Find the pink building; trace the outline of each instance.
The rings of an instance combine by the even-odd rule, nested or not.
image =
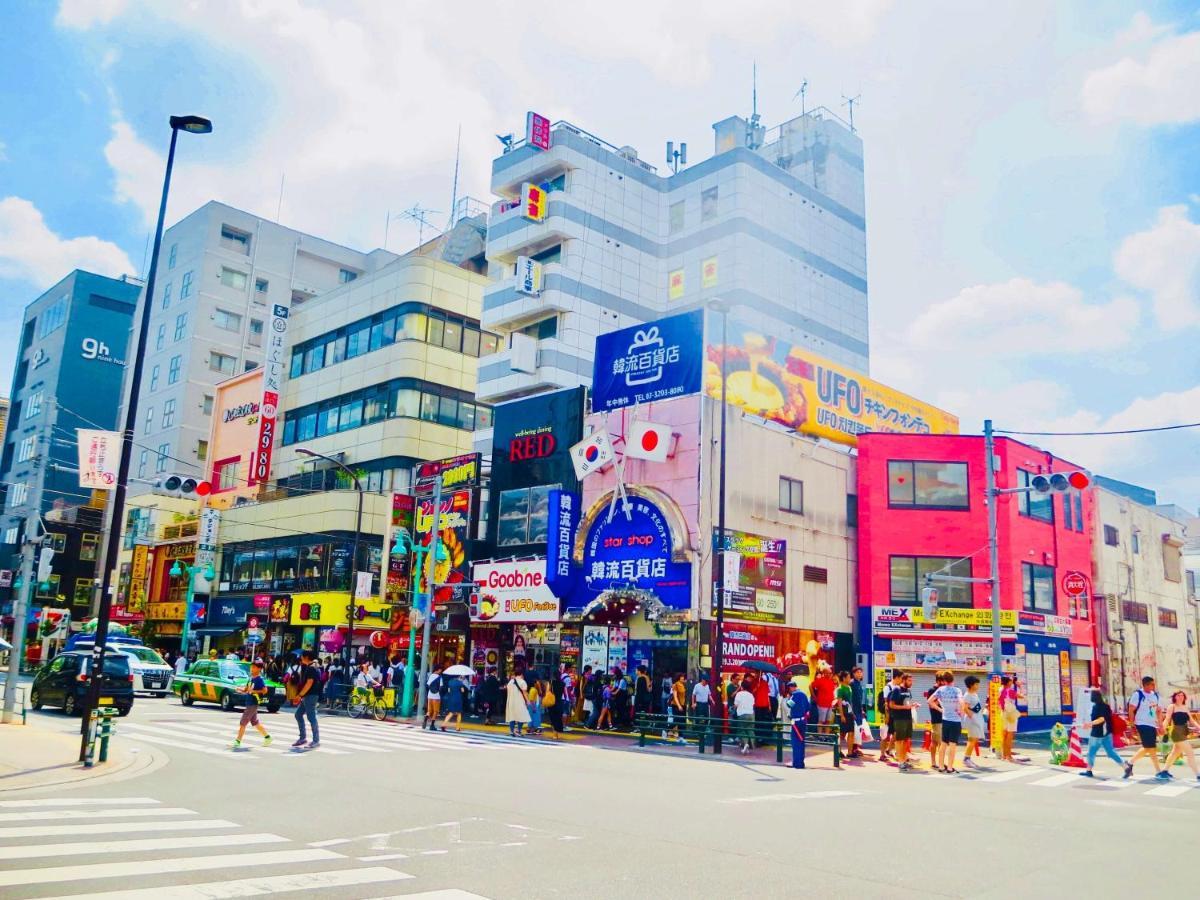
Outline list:
[[[951,669],[960,681],[969,673],[985,679],[991,669],[990,585],[935,581],[939,594],[937,621],[925,622],[920,598],[927,573],[987,579],[989,572],[984,438],[977,436],[933,436],[872,433],[860,437],[858,467],[859,548],[859,636],[878,686],[894,667],[913,672],[918,698],[932,683],[935,670]],[[1095,623],[1091,599],[1094,498],[1090,489],[1057,494],[1015,493],[998,498],[998,530],[1004,669],[1017,675],[1022,685],[1022,729],[1038,729],[1072,716],[1084,688],[1095,682]],[[1078,470],[1079,466],[1016,440],[996,440],[998,488],[1026,487],[1035,475]]]

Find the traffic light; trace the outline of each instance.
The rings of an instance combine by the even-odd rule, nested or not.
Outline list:
[[[36,581],[41,584],[48,583],[52,573],[52,562],[55,551],[52,546],[42,546],[39,553]]]
[[[160,476],[154,480],[153,493],[165,496],[195,499],[206,496],[212,492],[210,483],[191,476],[176,474]]]
[[[521,191],[521,203],[524,217],[539,223],[545,219],[547,211],[547,192],[542,188],[531,183],[523,183]]]
[[[939,594],[938,588],[926,586],[922,592],[922,611],[926,622],[934,622],[937,618],[937,614]]]
[[[1035,492],[1043,494],[1054,492],[1064,492],[1070,489],[1082,490],[1088,487],[1090,483],[1090,478],[1085,472],[1079,471],[1053,473],[1048,475],[1040,474],[1033,477],[1029,484]]]

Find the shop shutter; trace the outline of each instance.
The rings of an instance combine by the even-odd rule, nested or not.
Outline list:
[[[926,692],[932,689],[935,685],[935,671],[914,671],[912,692],[914,700],[920,704],[914,712],[914,722],[928,724],[930,720],[928,703],[925,697]]]
[[[1073,661],[1071,663],[1072,699],[1074,704],[1073,708],[1077,715],[1081,713],[1084,717],[1090,715],[1091,706],[1090,695],[1090,674],[1089,663],[1085,661]]]

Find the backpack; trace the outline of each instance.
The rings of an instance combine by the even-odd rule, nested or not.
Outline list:
[[[1137,689],[1136,693],[1138,697],[1138,701],[1134,709],[1132,718],[1136,721],[1136,715],[1145,699],[1145,694],[1141,689]]]
[[[442,676],[437,676],[429,685],[427,689],[427,694],[434,694],[441,695],[443,687],[443,680]]]
[[[583,693],[583,699],[594,701],[595,699],[596,678],[590,677],[584,682]]]
[[[891,691],[891,686],[888,682],[879,693],[877,700],[877,711],[886,714],[888,710],[887,704]]]

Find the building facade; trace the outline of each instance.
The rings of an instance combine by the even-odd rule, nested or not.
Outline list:
[[[879,686],[895,667],[914,674],[918,697],[932,685],[934,672],[941,668],[985,678],[992,670],[990,592],[988,583],[936,581],[936,575],[986,579],[989,573],[984,440],[976,436],[914,436],[871,433],[860,437],[858,467],[859,642]],[[1078,700],[1098,676],[1096,611],[1093,602],[1092,545],[1097,519],[1093,492],[1072,490],[1061,494],[1013,493],[998,500],[998,538],[1003,668],[1020,679],[1021,729],[1040,729],[1074,714]],[[998,439],[995,446],[998,488],[1027,487],[1034,475],[1075,470],[1074,464],[1014,440]],[[934,575],[940,598],[935,621],[926,621],[921,607],[925,575]],[[922,705],[916,716],[927,722],[928,708]]]
[[[9,486],[0,523],[0,535],[7,557],[4,568],[18,568],[19,546],[29,515],[41,515],[56,550],[50,582],[36,586],[33,605],[67,606],[80,615],[90,606],[100,543],[102,499],[79,487],[76,429],[113,429],[117,427],[131,322],[140,289],[138,281],[111,278],[76,270],[26,307],[11,392],[11,403],[0,464],[0,480]]]

